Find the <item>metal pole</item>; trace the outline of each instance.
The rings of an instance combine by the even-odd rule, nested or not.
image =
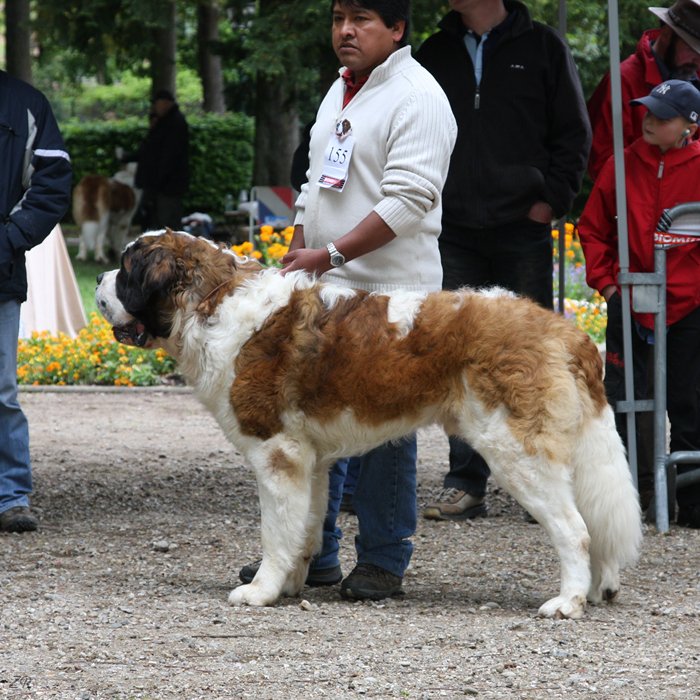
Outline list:
[[[654,250],[655,271],[662,279],[658,288],[658,304],[654,327],[654,473],[655,495],[655,513],[656,529],[663,534],[669,530],[666,460],[666,391],[667,387],[666,340],[666,251],[659,247]]]
[[[608,17],[610,52],[610,77],[612,104],[612,114],[617,216],[618,222],[618,252],[621,276],[629,272],[628,233],[624,160],[624,148],[622,122],[622,108],[620,66],[619,27],[617,0],[608,0]],[[634,401],[633,355],[631,337],[630,285],[621,285],[623,333],[623,349],[625,369],[625,395],[627,404]],[[628,459],[635,486],[638,486],[637,465],[636,421],[634,409],[626,412]]]

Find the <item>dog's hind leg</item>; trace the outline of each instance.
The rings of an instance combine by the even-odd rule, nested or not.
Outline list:
[[[311,450],[295,441],[278,438],[249,454],[249,460],[255,471],[257,479],[261,513],[261,533],[263,557],[259,570],[251,583],[234,588],[229,597],[229,602],[234,605],[264,606],[274,604],[283,594],[298,595],[304,583],[313,551],[309,538],[309,525],[317,519],[312,514],[312,487],[315,456]]]
[[[109,214],[108,212],[101,216],[97,226],[97,230],[95,242],[95,262],[109,262],[105,252],[105,244],[107,240],[109,225]]]
[[[79,249],[77,254],[76,259],[83,261],[87,260],[88,252],[94,251],[96,240],[98,233],[98,222],[94,221],[86,221],[81,224],[80,231]]]
[[[590,555],[591,559],[592,581],[588,596],[589,601],[596,603],[614,600],[620,587],[620,569],[637,561],[642,540],[642,528],[639,501],[632,479],[622,443],[616,430],[612,410],[607,407],[600,415],[588,421],[578,433],[578,439],[573,451],[576,464],[575,487],[577,505],[585,520],[591,536]]]
[[[583,615],[591,579],[589,556],[589,535],[584,521],[576,506],[570,471],[564,465],[553,463],[540,456],[531,457],[524,454],[518,456],[517,461],[512,461],[513,455],[509,455],[508,465],[505,469],[490,456],[485,455],[496,481],[518,501],[545,529],[559,557],[561,572],[560,594],[545,603],[538,609],[541,617],[578,619]]]

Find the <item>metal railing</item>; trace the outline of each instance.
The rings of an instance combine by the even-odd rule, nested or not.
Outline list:
[[[653,504],[657,528],[661,533],[669,530],[669,498],[675,498],[675,490],[700,480],[700,468],[676,477],[676,464],[700,464],[700,451],[679,451],[668,453],[666,448],[667,358],[666,315],[666,251],[671,248],[700,243],[700,201],[680,205],[664,211],[658,223],[654,241],[654,273],[620,273],[619,281],[622,286],[629,286],[632,290],[632,309],[637,312],[654,314],[654,400],[641,401],[628,399],[635,394],[627,392],[627,401],[617,403],[616,410],[632,416],[632,420],[628,422],[628,440],[635,444],[634,413],[653,410],[654,438],[654,495]],[[626,386],[632,385],[633,362],[625,361]],[[631,348],[631,341],[625,346]],[[632,332],[626,327],[625,332]]]

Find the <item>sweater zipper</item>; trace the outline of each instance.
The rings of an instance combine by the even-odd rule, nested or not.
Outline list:
[[[657,179],[661,179],[663,175],[664,167],[664,162],[662,159],[659,164],[657,175]]]
[[[474,99],[474,108],[475,110],[479,110],[480,104],[480,86],[477,86],[476,89]]]

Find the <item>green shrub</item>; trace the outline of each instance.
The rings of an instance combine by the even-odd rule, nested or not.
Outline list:
[[[197,211],[205,212],[216,218],[223,210],[224,197],[228,193],[236,194],[242,189],[250,189],[253,163],[253,120],[242,114],[230,113],[223,115],[208,114],[188,117],[190,128],[190,188],[183,207],[186,213]],[[115,173],[120,165],[115,154],[115,147],[120,146],[127,152],[135,152],[148,131],[144,119],[131,117],[126,119],[110,121],[70,122],[62,125],[62,130],[73,165],[75,185],[84,175],[95,173],[109,176]]]

